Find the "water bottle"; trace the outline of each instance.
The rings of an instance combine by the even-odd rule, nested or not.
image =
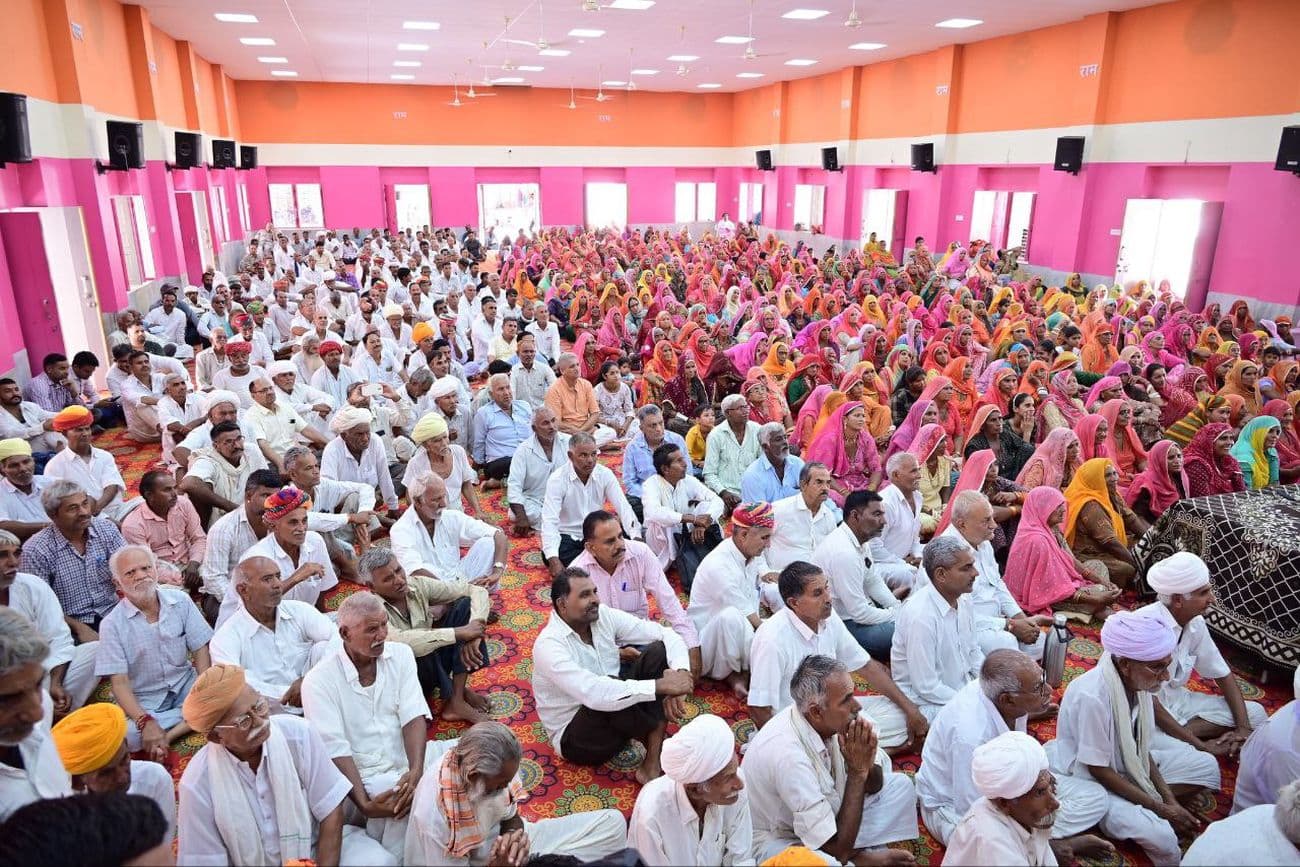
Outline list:
[[[1054,617],[1053,626],[1046,635],[1043,657],[1043,667],[1046,681],[1053,689],[1061,687],[1067,650],[1069,643],[1073,636],[1067,625],[1067,620],[1065,614],[1057,613]]]

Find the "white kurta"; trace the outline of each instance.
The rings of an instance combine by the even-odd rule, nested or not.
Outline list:
[[[877,625],[894,621],[901,605],[870,560],[869,542],[860,542],[848,524],[841,524],[818,545],[811,561],[823,570],[828,579],[835,612],[842,618],[863,625]]]
[[[1021,644],[1006,628],[1006,621],[1021,612],[1020,607],[1002,579],[991,542],[986,541],[975,547],[962,537],[955,525],[950,525],[941,535],[961,541],[973,555],[978,575],[968,597],[977,632],[977,638],[981,651],[986,654],[996,649],[1019,649],[1037,660],[1041,660],[1045,644],[1045,634],[1040,631],[1033,644]]]
[[[677,556],[676,534],[681,531],[684,514],[708,514],[716,524],[721,521],[725,506],[721,499],[694,477],[687,474],[674,488],[658,473],[643,482],[642,499],[646,543],[656,555],[661,567],[667,570]]]
[[[814,516],[805,502],[801,492],[772,502],[775,525],[768,549],[765,555],[770,567],[777,572],[793,561],[813,562],[814,551],[821,543],[839,524],[840,517],[833,501],[826,499]]]
[[[1182,867],[1232,867],[1252,865],[1300,865],[1300,849],[1283,834],[1274,817],[1275,807],[1272,803],[1253,807],[1224,819],[1211,823],[1191,845],[1182,859]]]
[[[282,599],[302,602],[315,607],[321,594],[337,586],[338,580],[324,539],[319,533],[309,530],[300,549],[298,559],[296,563],[282,547],[271,532],[245,551],[239,559],[240,563],[255,557],[264,557],[273,560],[280,569],[282,580],[286,580],[302,565],[313,563],[323,566],[323,574],[299,583],[285,592]],[[232,580],[228,585],[219,610],[218,625],[224,623],[242,604]]]
[[[941,707],[951,700],[958,690],[977,677],[983,658],[976,642],[975,629],[967,594],[960,597],[955,608],[942,597],[932,583],[927,582],[924,587],[913,591],[898,614],[891,651],[891,674],[897,685],[919,708],[928,719],[933,719]]]
[[[436,521],[432,536],[414,507],[409,507],[390,530],[390,546],[407,574],[423,569],[444,581],[472,581],[488,574],[493,569],[496,528],[482,521],[447,508]],[[469,549],[463,559],[460,554],[462,546]]]
[[[872,540],[871,547],[874,564],[891,587],[912,585],[919,568],[909,564],[903,559],[909,556],[920,558],[923,550],[920,540],[921,523],[920,519],[921,493],[914,490],[910,507],[899,488],[889,485],[880,491],[885,515],[885,525],[880,536]]]
[[[213,664],[235,664],[245,669],[247,682],[260,694],[278,702],[292,683],[303,677],[310,668],[329,651],[330,645],[338,640],[337,628],[329,618],[308,604],[293,600],[282,600],[277,608],[275,630],[269,630],[257,621],[240,605],[226,622],[218,626],[209,645]]]
[[[0,762],[0,821],[7,819],[14,811],[37,800],[59,797],[72,794],[71,782],[44,721],[37,723],[32,732],[17,745],[25,767],[20,769]]]
[[[725,538],[699,565],[692,586],[687,610],[700,636],[703,675],[719,680],[734,672],[749,670],[750,648],[754,635],[754,628],[748,618],[759,613],[759,585],[761,576],[771,571],[762,555],[746,560],[730,538]]]
[[[42,664],[47,672],[60,665],[68,664],[63,677],[64,688],[71,698],[73,711],[82,706],[99,681],[93,672],[99,641],[75,644],[56,595],[46,582],[28,573],[18,572],[9,590],[9,607],[28,618],[49,645],[49,652]],[[47,701],[46,725],[52,724],[53,701]]]
[[[148,761],[131,760],[130,765],[131,780],[128,793],[151,798],[158,804],[168,824],[168,840],[174,840],[176,833],[176,789],[171,775],[163,765],[156,762]]]
[[[945,867],[981,867],[987,865],[1053,867],[1058,863],[1050,847],[1049,832],[1038,830],[1029,831],[1013,818],[999,810],[988,800],[981,797],[962,818],[956,828],[942,862]]]
[[[509,504],[522,506],[531,525],[537,529],[540,525],[544,498],[547,482],[554,471],[569,461],[567,456],[569,437],[566,433],[556,432],[549,458],[534,434],[520,445],[512,459],[507,482],[506,500]]]
[[[628,845],[637,850],[649,867],[738,867],[755,864],[752,849],[753,831],[747,793],[742,788],[734,805],[707,805],[702,824],[682,785],[664,775],[645,785],[637,797],[628,827]]]
[[[1300,699],[1280,708],[1263,724],[1257,727],[1241,751],[1233,808],[1234,813],[1257,805],[1275,803],[1279,789],[1300,777]]]

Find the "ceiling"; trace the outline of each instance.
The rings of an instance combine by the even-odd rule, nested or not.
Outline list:
[[[191,41],[198,53],[239,79],[428,84],[477,83],[504,78],[520,79],[507,83],[546,87],[620,88],[630,80],[638,89],[694,91],[701,88],[734,91],[918,53],[953,43],[965,43],[1075,20],[1090,14],[1154,5],[1153,0],[726,0],[657,0],[646,10],[609,8],[613,4],[648,0],[386,0],[136,0],[149,11],[153,24],[177,39]],[[983,20],[982,24],[962,29],[939,28],[936,23],[955,17]],[[256,15],[257,23],[224,23],[213,17],[217,12]],[[796,8],[827,12],[819,18],[804,21],[782,17]],[[540,56],[537,44],[544,36],[550,51],[568,51],[568,56]],[[255,46],[240,44],[243,37],[273,38],[275,45]],[[437,22],[438,29],[404,29],[404,22]],[[750,44],[718,44],[718,37],[751,37]],[[575,28],[603,31],[601,36],[570,35]],[[857,43],[884,44],[883,48],[853,50]],[[845,26],[854,8],[862,26]],[[421,50],[398,50],[401,43],[427,46]],[[676,55],[695,56],[696,60],[668,60]],[[259,62],[263,58],[283,58],[283,62]],[[743,57],[748,46],[758,57]],[[816,61],[794,66],[788,61]]]

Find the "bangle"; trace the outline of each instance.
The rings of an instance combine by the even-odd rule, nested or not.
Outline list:
[[[144,712],[135,719],[135,723],[137,730],[142,732],[149,722],[156,722],[156,719],[152,715],[147,712]]]

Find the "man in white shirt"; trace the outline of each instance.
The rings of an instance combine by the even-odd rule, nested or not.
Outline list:
[[[537,340],[534,334],[526,333],[518,337],[517,350],[519,362],[511,372],[511,383],[513,392],[516,398],[529,404],[535,412],[544,406],[546,393],[555,380],[555,373],[544,361],[538,358]]]
[[[535,336],[537,353],[543,363],[549,365],[557,361],[561,350],[560,337],[558,327],[555,322],[550,319],[549,311],[544,303],[535,306],[534,322],[526,326],[525,332]]]
[[[312,376],[309,384],[314,388],[327,394],[336,408],[347,405],[347,392],[350,385],[361,380],[350,367],[342,365],[343,344],[332,338],[321,342],[318,351],[323,364]]]
[[[169,374],[164,378],[163,393],[157,405],[158,422],[161,429],[162,459],[170,468],[176,466],[173,454],[176,445],[206,421],[201,398],[190,392],[188,378],[177,374]]]
[[[177,294],[173,287],[167,286],[160,293],[161,304],[149,310],[143,318],[143,324],[147,331],[156,338],[165,346],[169,344],[175,347],[174,357],[183,360],[193,358],[193,349],[186,343],[185,334],[187,319],[185,313],[176,306]]]
[[[195,377],[198,389],[202,391],[209,391],[214,388],[213,380],[217,373],[229,366],[230,360],[226,353],[226,348],[228,337],[223,327],[214,326],[209,333],[210,346],[200,351],[195,358]]]
[[[512,459],[506,487],[506,501],[512,514],[515,533],[527,536],[540,527],[543,504],[548,480],[555,470],[568,463],[569,435],[559,432],[557,418],[550,408],[543,405],[534,410],[531,423],[532,435],[522,443]]]
[[[1300,779],[1295,779],[1280,790],[1276,804],[1264,804],[1250,808],[1213,823],[1193,842],[1182,859],[1182,867],[1232,867],[1236,865],[1294,865],[1300,862]]]
[[[1257,727],[1241,751],[1232,812],[1236,813],[1261,804],[1271,803],[1279,789],[1290,781],[1300,779],[1300,667],[1293,676],[1293,692],[1295,700],[1277,709],[1267,721]]]
[[[54,419],[54,429],[65,436],[68,445],[47,462],[43,475],[50,480],[61,479],[77,483],[90,498],[92,514],[120,522],[136,503],[128,506],[124,501],[125,482],[111,453],[92,446],[94,417],[90,410],[78,404],[61,410]]]
[[[974,559],[969,547],[961,540],[941,535],[926,545],[923,555],[923,567],[930,578],[925,586],[912,592],[897,616],[891,652],[891,673],[900,688],[931,721],[960,689],[976,677],[983,658],[977,642],[973,616],[968,597],[977,576]]]
[[[671,442],[665,442],[653,451],[652,460],[655,473],[642,483],[641,498],[647,543],[658,559],[661,568],[666,569],[676,561],[682,586],[688,593],[692,586],[697,565],[722,541],[719,526],[725,508],[722,500],[688,472],[687,456],[680,446]]]
[[[50,520],[41,503],[41,492],[45,486],[54,480],[35,474],[35,464],[31,447],[25,440],[16,438],[0,440],[0,529],[10,532],[23,542],[49,525]]]
[[[266,376],[265,369],[251,364],[250,359],[252,348],[250,344],[240,339],[232,339],[226,343],[226,354],[230,361],[230,365],[217,371],[213,376],[213,385],[216,390],[227,390],[239,396],[242,408],[246,409],[251,405],[252,401],[248,388],[249,384],[255,380]]]
[[[908,452],[901,451],[891,455],[885,465],[890,484],[880,490],[884,512],[884,526],[880,534],[871,541],[870,550],[875,568],[891,588],[910,588],[915,580],[923,549],[920,539],[921,494],[919,490],[920,467],[916,458]]]
[[[52,452],[62,447],[63,438],[54,432],[53,420],[56,414],[42,408],[34,402],[23,400],[22,389],[13,379],[0,379],[0,439],[23,439],[37,452]]]
[[[822,462],[807,462],[801,469],[799,479],[799,493],[773,502],[774,530],[766,557],[770,567],[778,571],[797,559],[812,563],[815,549],[837,528],[839,520],[838,511],[829,499],[830,471]]]
[[[829,578],[835,612],[843,619],[845,626],[862,647],[875,658],[889,658],[895,629],[895,621],[900,604],[875,569],[870,556],[870,543],[879,533],[884,523],[881,497],[873,491],[859,490],[850,493],[844,503],[844,521],[818,546],[811,559]]]
[[[921,753],[921,765],[915,779],[923,822],[938,842],[946,847],[959,821],[980,797],[971,774],[973,753],[977,748],[1008,731],[1025,732],[1029,716],[1043,713],[1050,703],[1051,689],[1037,663],[1019,650],[997,649],[986,657],[977,680],[966,685],[935,717]],[[1060,808],[1051,827],[1052,847],[1060,863],[1068,863],[1092,845],[1095,838],[1076,838],[1097,824],[1106,811],[1108,800],[1104,789],[1092,781],[1064,775],[1056,779]]]
[[[996,527],[992,507],[987,498],[978,490],[968,490],[956,495],[951,504],[952,524],[939,535],[961,541],[971,552],[977,572],[976,579],[969,596],[969,603],[975,622],[980,649],[984,654],[996,648],[1021,649],[1035,659],[1041,659],[1045,645],[1045,635],[1040,628],[1053,625],[1050,615],[1029,616],[1024,613],[1002,579],[991,543]]]
[[[383,440],[372,431],[373,415],[369,410],[348,404],[346,393],[343,402],[330,423],[331,431],[337,436],[326,444],[321,456],[321,472],[323,477],[342,481],[362,483],[377,486],[386,506],[394,512],[399,504]]]
[[[484,296],[480,305],[480,313],[472,322],[470,333],[474,359],[478,369],[485,369],[490,357],[491,347],[494,340],[500,333],[501,324],[497,317],[497,301],[489,296]]]
[[[737,762],[734,736],[727,722],[709,713],[694,718],[663,744],[661,762],[665,775],[645,785],[638,794],[628,829],[628,841],[648,865],[753,865],[752,839],[753,833],[748,800]]]
[[[330,619],[307,603],[285,598],[280,569],[271,558],[258,556],[242,560],[236,568],[231,584],[240,603],[227,619],[219,625],[210,643],[213,663],[237,665],[244,669],[249,685],[265,698],[275,713],[301,713],[301,685],[306,672],[325,656],[337,639],[337,630]]]
[[[298,443],[298,436],[320,449],[327,444],[326,438],[309,426],[290,403],[277,400],[277,391],[269,378],[263,377],[253,381],[248,387],[254,403],[246,412],[245,416],[256,437],[256,444],[270,465],[279,472],[284,473],[284,454]]]
[[[599,766],[614,756],[633,738],[643,741],[646,756],[635,774],[642,785],[661,775],[660,756],[667,718],[680,718],[684,709],[684,697],[694,690],[687,647],[673,630],[601,604],[595,582],[581,569],[563,569],[552,580],[551,595],[554,612],[534,642],[532,687],[539,717],[556,752],[576,765]],[[621,674],[619,647],[639,645],[639,654]]]
[[[754,834],[754,857],[761,862],[795,845],[819,851],[837,863],[863,863],[859,859],[900,867],[915,863],[911,852],[883,848],[889,843],[915,839],[918,834],[914,785],[905,774],[894,772],[889,758],[879,747],[875,725],[863,717],[854,693],[854,682],[845,664],[817,653],[799,662],[789,686],[793,704],[776,714],[750,742],[741,766],[749,798]]]
[[[503,531],[460,511],[447,509],[447,490],[445,480],[431,471],[427,471],[414,478],[408,487],[408,495],[411,505],[390,530],[391,547],[408,574],[423,574],[440,580],[458,580],[484,587],[491,593],[495,593],[505,569],[510,544]],[[463,559],[460,553],[462,548],[469,548]]]
[[[17,809],[35,801],[72,795],[71,783],[44,721],[44,681],[47,673],[43,664],[50,647],[25,616],[10,608],[0,606],[0,657],[8,667],[0,673],[6,688],[0,698],[0,802],[0,821],[6,819]]]
[[[549,570],[554,577],[583,550],[581,531],[582,523],[588,514],[611,504],[620,518],[624,532],[633,539],[642,536],[642,529],[613,471],[597,462],[598,449],[594,438],[590,433],[580,432],[570,436],[568,451],[569,462],[554,471],[547,483],[541,515],[541,548]]]

